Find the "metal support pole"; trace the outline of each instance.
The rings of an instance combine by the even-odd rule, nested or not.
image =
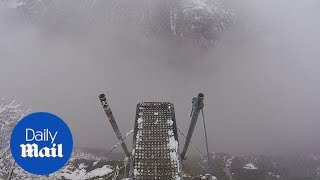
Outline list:
[[[109,105],[107,102],[106,97],[104,94],[102,94],[98,96],[100,100],[104,110],[109,120],[110,124],[111,124],[116,135],[118,139],[121,143],[121,145],[126,155],[126,157],[130,157],[130,154],[126,145],[123,139],[117,124],[114,118],[113,114]]]
[[[208,165],[208,173],[211,174],[212,174],[211,169],[210,157],[208,143],[207,134],[205,120],[203,109],[201,110],[203,123],[204,129],[205,138],[206,144],[207,157]]]
[[[183,150],[181,154],[182,159],[186,159],[185,156],[189,145],[195,128],[200,111],[204,106],[203,99],[204,101],[204,95],[203,93],[199,93],[197,97],[198,98],[193,98],[192,105],[192,111],[190,115],[191,117],[191,121],[188,132],[185,144]]]

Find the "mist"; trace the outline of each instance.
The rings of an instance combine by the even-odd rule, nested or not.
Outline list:
[[[177,125],[183,132],[187,132],[190,120],[191,99],[200,92],[205,93],[205,105],[204,110],[208,131],[210,152],[251,153],[319,152],[320,102],[320,39],[319,2],[315,0],[304,1],[274,0],[256,2],[248,0],[243,2],[227,1],[228,5],[236,9],[245,25],[245,30],[233,29],[221,33],[219,46],[204,50],[195,48],[188,44],[178,49],[170,39],[155,37],[148,37],[140,33],[139,26],[132,24],[113,26],[104,23],[104,16],[96,16],[92,19],[84,15],[88,9],[79,5],[57,1],[71,13],[73,18],[71,23],[65,26],[55,22],[60,18],[58,11],[50,11],[38,24],[26,23],[24,19],[1,8],[0,28],[0,96],[13,97],[27,106],[31,106],[33,112],[44,111],[56,114],[66,121],[72,130],[75,145],[79,147],[104,148],[113,146],[117,140],[98,99],[99,93],[105,93],[118,124],[124,134],[133,128],[137,103],[145,101],[168,101],[174,103],[176,112]],[[192,141],[195,145],[204,151],[204,136],[201,118],[199,119]],[[180,149],[184,143],[184,138],[180,135]],[[138,6],[139,4],[131,3],[126,6]],[[127,141],[132,142],[131,136]]]

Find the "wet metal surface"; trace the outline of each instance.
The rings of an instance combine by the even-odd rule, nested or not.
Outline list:
[[[180,165],[180,158],[178,149],[177,132],[173,104],[166,102],[145,102],[137,104],[137,111],[134,134],[131,173],[131,179],[150,180],[158,179],[173,180],[180,179],[179,174],[181,166]]]

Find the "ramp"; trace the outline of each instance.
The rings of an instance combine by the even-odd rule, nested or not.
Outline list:
[[[133,148],[130,175],[130,179],[135,180],[179,180],[183,178],[179,176],[181,173],[180,154],[178,148],[178,142],[177,129],[174,108],[173,104],[168,102],[142,102],[137,105],[133,142]]]

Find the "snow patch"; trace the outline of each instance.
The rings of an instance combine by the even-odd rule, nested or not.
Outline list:
[[[242,168],[247,169],[253,170],[257,169],[259,169],[252,164],[253,163],[249,163],[247,164]]]
[[[93,163],[93,167],[96,166],[99,161],[97,161]]]
[[[102,177],[112,172],[113,171],[110,167],[109,165],[106,165],[100,168],[95,169],[89,172],[87,172],[84,168],[82,169],[77,169],[73,171],[69,170],[68,167],[65,170],[65,172],[63,172],[59,175],[67,179],[89,179],[93,178]]]
[[[280,175],[275,175],[274,173],[270,172],[269,171],[268,175],[272,176],[278,179],[280,178]]]
[[[143,122],[143,119],[142,118],[138,118],[137,123],[138,121],[138,125],[139,124]]]
[[[214,176],[209,175],[211,174],[207,174],[203,176],[200,176],[201,179],[208,180],[219,180]]]
[[[234,157],[233,155],[231,158],[227,160],[226,165],[226,167],[230,167],[233,161]]]

